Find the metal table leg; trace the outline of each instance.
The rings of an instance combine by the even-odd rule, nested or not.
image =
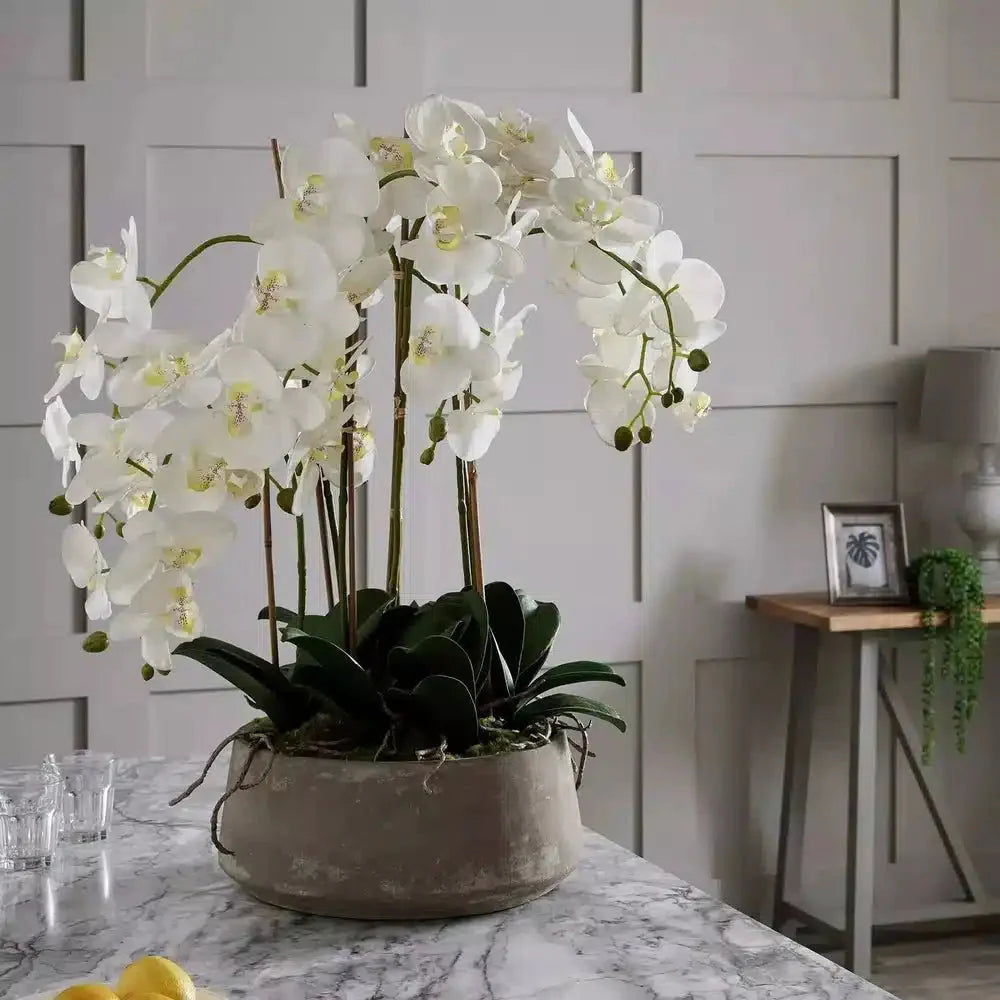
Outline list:
[[[866,979],[871,974],[871,942],[872,938],[876,788],[878,681],[878,639],[861,633],[853,639],[850,753],[847,847],[846,920],[846,967]]]
[[[814,711],[819,644],[819,636],[815,630],[804,626],[795,626],[794,637],[793,670],[789,705],[780,819],[772,927],[779,930],[785,918],[784,903],[789,895],[797,894],[801,887],[803,843]]]

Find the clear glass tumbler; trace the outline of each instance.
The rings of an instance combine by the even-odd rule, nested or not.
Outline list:
[[[0,773],[0,871],[26,871],[49,867],[58,840],[59,818],[59,778],[36,767],[3,769]]]
[[[74,843],[90,842],[107,839],[113,810],[115,757],[111,754],[80,750],[60,759],[57,764],[62,780],[62,826],[61,839]]]

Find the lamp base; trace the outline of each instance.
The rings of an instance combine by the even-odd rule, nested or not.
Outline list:
[[[993,448],[985,445],[980,451],[980,463],[978,472],[963,475],[963,494],[958,523],[971,540],[973,552],[980,562],[984,594],[1000,594],[1000,479],[993,461]]]

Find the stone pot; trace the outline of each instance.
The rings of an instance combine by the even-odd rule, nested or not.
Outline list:
[[[283,907],[316,914],[363,919],[406,919],[448,917],[490,912],[516,906],[548,892],[573,871],[579,860],[582,833],[570,752],[563,733],[541,747],[480,758],[419,762],[337,760],[277,754],[266,778],[257,786],[236,792],[224,805],[218,839],[233,855],[219,854],[222,870],[257,898]],[[234,743],[230,764],[230,785],[239,776],[251,748],[240,739]],[[244,782],[250,784],[264,773],[271,754],[260,749]]]

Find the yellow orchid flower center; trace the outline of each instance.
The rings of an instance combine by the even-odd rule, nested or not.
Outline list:
[[[392,173],[400,170],[413,168],[413,159],[412,146],[405,140],[391,137],[377,136],[370,140],[370,158],[376,165],[380,166],[385,174]]]
[[[573,204],[574,212],[579,220],[602,227],[612,224],[621,216],[620,208],[602,199],[592,200],[585,198],[579,198]]]
[[[614,161],[610,154],[605,153],[596,159],[596,163],[598,174],[604,182],[612,185],[620,183],[620,176]]]
[[[282,298],[281,291],[289,286],[288,275],[278,269],[267,272],[263,279],[258,278],[255,285],[255,292],[258,304],[256,310],[257,314],[262,314],[268,312],[280,302],[289,308],[294,308],[295,302],[287,297]]]
[[[299,186],[293,200],[293,213],[296,219],[300,221],[307,218],[324,215],[328,212],[327,180],[323,175],[315,173],[308,175],[305,183]]]
[[[63,363],[75,362],[79,357],[82,351],[84,345],[84,341],[77,330],[74,330],[72,335],[68,338],[64,344],[64,356]]]
[[[207,491],[217,482],[220,475],[226,467],[225,460],[215,458],[210,460],[206,463],[195,465],[189,471],[186,477],[187,487],[194,492],[202,493]]]
[[[202,554],[202,549],[198,547],[166,547],[163,552],[163,565],[169,569],[187,569],[197,564]]]
[[[108,272],[108,276],[113,280],[121,280],[126,269],[126,261],[124,256],[107,247],[91,246],[88,252],[88,260]]]
[[[143,380],[146,385],[152,388],[162,388],[191,373],[190,358],[188,352],[181,355],[164,355],[159,359],[149,362],[143,371]]]
[[[469,149],[468,144],[464,137],[464,129],[462,125],[452,122],[445,130],[442,137],[442,143],[444,147],[453,156],[457,158],[461,158],[465,156]]]
[[[184,587],[177,587],[172,590],[173,604],[165,616],[170,619],[174,629],[183,634],[189,635],[193,634],[195,626],[195,607],[193,597],[189,589]]]
[[[500,116],[498,123],[499,129],[506,137],[515,142],[522,144],[534,143],[535,139],[535,134],[529,130],[525,125],[518,125],[515,123],[507,120]]]
[[[426,363],[434,356],[438,354],[437,348],[440,336],[436,328],[428,324],[423,327],[411,338],[410,345],[411,355],[415,363]]]
[[[461,244],[463,239],[464,231],[461,221],[460,209],[456,206],[442,206],[434,216],[433,231],[436,247],[441,250],[456,250]]]
[[[264,405],[256,398],[253,386],[248,383],[235,383],[227,390],[227,402],[226,406],[228,430],[230,435],[236,437],[248,434],[251,430],[252,415],[262,410]]]
[[[353,461],[358,462],[368,454],[371,448],[373,441],[373,434],[366,428],[355,428],[353,432]]]

